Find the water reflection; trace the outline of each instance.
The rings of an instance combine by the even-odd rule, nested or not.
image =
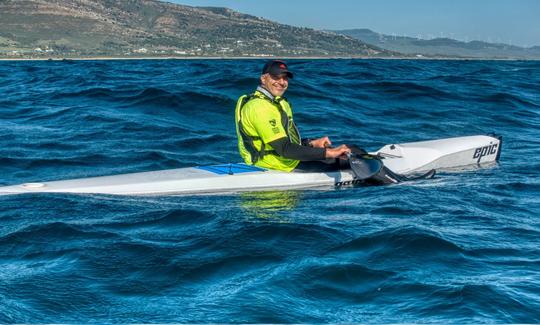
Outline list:
[[[247,213],[249,217],[274,221],[285,222],[289,222],[290,218],[287,212],[297,207],[303,195],[303,191],[289,191],[274,191],[252,192],[245,192],[240,195],[240,207]]]

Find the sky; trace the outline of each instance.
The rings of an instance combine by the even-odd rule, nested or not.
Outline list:
[[[526,47],[540,44],[540,0],[338,0],[274,0],[268,1],[246,0],[168,0],[166,1],[192,6],[209,6],[226,7],[244,13],[266,18],[284,24],[321,29],[342,29],[367,28],[384,34],[416,37],[427,39],[438,37],[448,37],[463,41],[479,40],[504,43]]]

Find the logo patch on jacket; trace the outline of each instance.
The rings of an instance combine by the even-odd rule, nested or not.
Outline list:
[[[275,127],[277,123],[275,119],[271,119],[273,120],[269,120],[270,125],[273,127]]]

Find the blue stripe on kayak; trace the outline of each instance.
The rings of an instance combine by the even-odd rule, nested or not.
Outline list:
[[[226,174],[237,174],[242,173],[262,171],[266,171],[266,169],[250,165],[242,164],[230,163],[232,164],[227,164],[207,166],[198,166],[194,168],[208,171],[219,175]]]

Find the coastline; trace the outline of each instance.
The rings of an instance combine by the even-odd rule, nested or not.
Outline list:
[[[473,57],[469,58],[463,57],[435,57],[397,56],[393,57],[383,56],[352,56],[348,57],[334,56],[330,56],[324,57],[320,56],[284,57],[280,56],[250,57],[243,56],[233,57],[194,56],[187,57],[169,56],[146,56],[132,57],[96,56],[94,57],[54,57],[32,58],[20,58],[12,57],[0,58],[0,61],[80,61],[123,60],[263,60],[274,59],[299,60],[421,60],[474,61],[539,61],[540,59],[512,58],[477,58]]]

